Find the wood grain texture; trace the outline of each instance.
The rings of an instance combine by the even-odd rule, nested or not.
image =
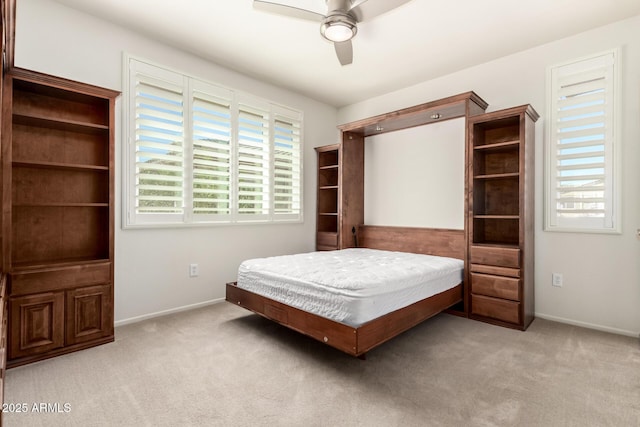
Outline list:
[[[379,115],[345,124],[337,127],[343,132],[361,133],[364,137],[419,126],[439,121],[462,117],[468,114],[473,115],[484,111],[488,105],[485,101],[473,92],[467,92],[418,105]],[[438,118],[432,118],[432,114],[439,114]]]
[[[527,113],[524,116],[523,137],[526,142],[524,150],[524,157],[522,165],[523,173],[523,187],[521,191],[521,203],[523,210],[522,228],[521,233],[523,240],[520,245],[521,249],[527,256],[523,257],[524,283],[528,284],[523,289],[524,302],[522,306],[523,327],[525,330],[534,319],[535,315],[535,279],[534,275],[535,267],[535,240],[534,235],[535,223],[535,122],[538,117],[535,111],[531,112],[532,109],[527,109]]]
[[[101,284],[112,282],[111,273],[111,262],[102,262],[100,263],[63,266],[59,267],[47,267],[39,269],[29,270],[13,273],[10,288],[11,295],[25,295],[51,291],[64,290]]]
[[[368,248],[395,251],[450,257],[464,260],[466,256],[466,243],[464,230],[441,229],[427,228],[401,227],[379,226],[359,225],[358,230],[358,236],[359,246]]]
[[[407,330],[429,318],[445,310],[462,301],[463,289],[461,283],[455,287],[426,299],[424,299],[404,308],[400,309],[374,320],[370,321],[358,328],[358,342],[357,346],[359,355],[370,350]]]
[[[499,267],[490,265],[480,264],[475,264],[471,263],[469,269],[470,272],[474,272],[486,274],[503,276],[508,277],[513,277],[517,278],[521,277],[521,269],[517,268],[513,268]]]
[[[516,301],[520,301],[520,290],[521,280],[514,278],[483,274],[471,273],[471,293],[507,299]]]
[[[113,336],[114,332],[112,288],[108,283],[103,285],[93,286],[73,289],[66,291],[65,298],[66,307],[65,316],[65,345],[70,345],[87,342],[106,337]]]
[[[462,301],[462,286],[460,285],[441,293],[385,315],[366,323],[359,327],[354,327],[337,322],[290,306],[237,287],[235,282],[226,284],[226,301],[244,308],[296,331],[308,336],[355,357],[361,357],[374,348],[427,319]]]
[[[364,136],[350,133],[344,133],[343,138],[341,151],[342,155],[340,171],[340,179],[341,183],[340,194],[340,214],[339,218],[340,236],[340,249],[354,247],[355,243],[352,232],[353,228],[364,222]]]
[[[9,354],[10,359],[36,355],[64,346],[64,294],[60,292],[50,292],[40,294],[16,297],[11,297],[9,304],[11,328]]]
[[[513,324],[514,327],[519,327],[521,320],[520,309],[521,305],[520,303],[498,298],[489,297],[481,295],[472,294],[471,299],[471,316],[479,316],[482,318],[492,318]]]
[[[470,262],[476,264],[482,264],[503,267],[514,268],[518,268],[521,266],[520,261],[520,249],[511,247],[491,246],[471,246],[470,251]]]
[[[351,355],[357,356],[357,332],[356,328],[301,310],[237,287],[236,283],[227,283],[226,288],[226,301],[244,308],[289,328],[318,340]]]

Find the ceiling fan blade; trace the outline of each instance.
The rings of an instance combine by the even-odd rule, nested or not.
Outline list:
[[[355,5],[350,9],[350,13],[355,17],[358,22],[367,21],[377,16],[385,13],[410,1],[411,0],[353,0],[351,3]]]
[[[338,59],[342,66],[347,65],[352,63],[353,59],[353,49],[351,40],[343,42],[334,42],[334,46]]]
[[[311,10],[304,9],[294,6],[287,5],[280,2],[264,0],[254,0],[253,5],[254,9],[277,14],[283,15],[300,19],[309,20],[317,22],[321,22],[326,17],[322,14]]]

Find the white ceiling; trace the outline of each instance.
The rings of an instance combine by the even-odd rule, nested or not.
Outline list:
[[[450,0],[446,1],[412,0],[398,8],[358,25],[358,33],[353,40],[354,54],[353,64],[344,67],[339,64],[332,45],[320,36],[318,23],[253,10],[252,0],[55,0],[60,3],[105,19],[249,76],[286,88],[338,107],[357,102],[593,28],[640,14],[640,0]],[[317,3],[325,0],[304,0]]]

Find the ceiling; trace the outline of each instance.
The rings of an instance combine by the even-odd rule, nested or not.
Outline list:
[[[318,23],[254,10],[251,0],[55,0],[60,3],[115,23],[254,78],[283,87],[337,107],[347,105],[428,80],[593,28],[640,14],[640,0],[538,0],[531,2],[508,0],[459,0],[451,1],[413,0],[370,21],[358,24],[358,33],[353,40],[354,58],[352,65],[340,66],[332,45],[320,36]],[[301,4],[315,4],[324,11],[324,0],[301,0]]]

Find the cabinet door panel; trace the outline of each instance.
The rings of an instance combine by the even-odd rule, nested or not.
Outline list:
[[[13,298],[10,301],[11,323],[10,358],[15,358],[47,352],[64,345],[64,294],[60,291]]]
[[[113,335],[113,325],[112,316],[113,308],[111,290],[111,285],[100,285],[70,290],[66,292],[66,344],[70,345],[108,336]]]

